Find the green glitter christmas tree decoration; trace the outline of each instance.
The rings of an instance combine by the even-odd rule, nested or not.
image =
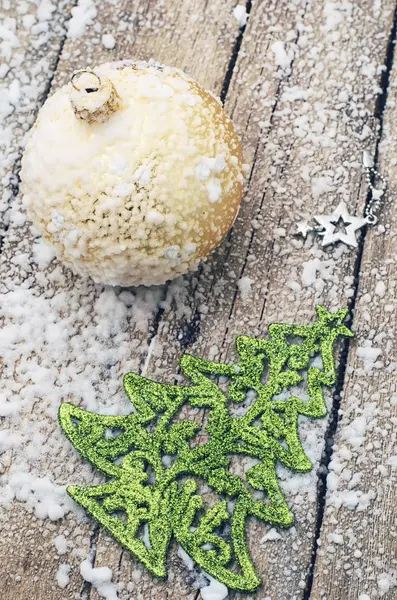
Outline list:
[[[254,517],[271,524],[288,528],[294,521],[279,485],[276,470],[277,462],[296,472],[308,472],[312,466],[301,445],[298,428],[299,415],[321,419],[327,412],[322,388],[334,386],[336,379],[334,350],[337,337],[353,335],[344,323],[348,311],[342,310],[332,314],[319,305],[316,309],[318,320],[311,326],[284,324],[269,325],[269,339],[237,338],[238,364],[213,363],[190,355],[182,356],[181,369],[192,385],[182,386],[160,384],[133,373],[124,376],[124,388],[135,410],[127,416],[105,416],[94,414],[67,403],[60,405],[59,424],[75,448],[84,458],[111,479],[107,484],[87,487],[71,486],[67,488],[68,494],[156,576],[165,577],[167,549],[174,537],[191,558],[209,574],[230,588],[243,591],[252,591],[260,584],[247,547],[245,528],[247,518]],[[188,420],[173,422],[185,404],[195,408],[207,409],[208,419],[204,429],[206,441],[199,443],[197,437],[202,425]],[[237,454],[253,458],[257,464],[247,469],[244,479],[230,471],[231,457]],[[304,381],[305,369],[309,400],[303,400],[293,395],[285,400],[279,395]],[[208,508],[198,490],[199,481],[205,483],[223,499]],[[229,380],[228,394],[223,392],[217,382],[220,376]],[[230,401],[243,405],[236,416],[229,410]],[[322,369],[309,364],[317,354],[321,357]],[[247,401],[247,392],[256,399],[250,405]],[[147,526],[148,536],[141,532]],[[264,498],[258,499],[259,490]],[[225,535],[230,530],[230,539]]]

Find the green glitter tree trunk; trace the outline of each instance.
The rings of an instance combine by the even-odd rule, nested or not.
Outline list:
[[[278,324],[269,326],[269,339],[258,340],[243,336],[236,339],[240,361],[235,365],[210,362],[186,354],[181,361],[182,371],[193,385],[179,386],[160,384],[132,373],[125,375],[124,388],[136,411],[126,416],[103,416],[91,413],[68,403],[62,404],[59,413],[61,427],[78,452],[111,479],[107,484],[87,487],[68,486],[68,494],[156,576],[165,577],[167,550],[173,537],[200,567],[230,588],[243,591],[252,591],[260,584],[246,544],[245,527],[247,518],[255,517],[270,524],[289,527],[294,521],[278,482],[276,470],[277,462],[296,472],[308,472],[312,466],[301,445],[298,428],[299,416],[318,418],[326,416],[323,388],[333,386],[336,380],[334,346],[338,337],[353,335],[343,323],[348,311],[342,310],[332,314],[317,306],[318,321],[308,326]],[[208,421],[205,427],[206,441],[200,445],[195,439],[202,426],[192,421],[174,422],[183,404],[208,410]],[[243,478],[230,472],[231,459],[236,453],[256,459]],[[222,499],[210,508],[198,491],[198,481],[203,481]],[[308,401],[293,395],[285,399],[280,395],[303,382],[306,369]],[[229,402],[241,405],[246,401],[248,392],[256,398],[241,416],[233,416]],[[222,391],[217,382],[220,376],[229,380],[228,394]],[[321,357],[322,369],[311,364],[315,356]],[[148,537],[141,534],[144,526],[148,526]],[[224,531],[230,529],[230,539],[225,539]]]

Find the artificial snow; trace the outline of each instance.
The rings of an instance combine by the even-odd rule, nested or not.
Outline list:
[[[105,48],[110,50],[114,48],[116,44],[116,42],[114,36],[110,34],[104,34],[102,37],[102,43]]]
[[[162,288],[118,290],[80,281],[54,262],[42,242],[23,229],[25,214],[7,189],[0,200],[1,230],[10,225],[4,247],[6,265],[2,278],[3,292],[0,315],[4,322],[0,344],[0,353],[4,361],[0,411],[8,426],[0,433],[1,461],[0,503],[8,509],[14,502],[46,522],[39,525],[51,528],[52,549],[66,561],[66,553],[86,552],[89,540],[75,548],[76,507],[68,503],[64,483],[85,485],[98,482],[100,476],[82,461],[59,433],[55,414],[60,403],[67,400],[102,414],[125,413],[132,410],[121,387],[122,374],[129,370],[165,375],[163,358],[168,333],[179,319],[189,320],[192,306],[200,309],[203,340],[207,334],[205,315],[224,310],[229,293],[234,294],[240,271],[233,272],[237,260],[242,260],[249,241],[236,229],[242,255],[226,263],[221,276],[214,281],[215,303],[200,279],[194,296],[186,280],[172,286],[169,293]],[[255,126],[261,129],[269,160],[258,188],[268,183],[277,195],[261,214],[252,219],[253,249],[248,257],[246,271],[256,293],[266,295],[266,312],[260,321],[255,312],[256,294],[248,293],[243,313],[238,312],[225,342],[232,347],[236,333],[254,332],[263,336],[264,324],[279,318],[285,309],[280,303],[280,285],[284,285],[289,318],[305,322],[308,306],[321,301],[335,308],[343,305],[351,285],[351,256],[338,246],[323,250],[320,239],[295,240],[289,231],[298,213],[313,210],[331,211],[336,195],[350,194],[351,179],[359,168],[361,143],[372,132],[365,123],[374,97],[378,94],[379,72],[384,63],[376,49],[384,46],[384,36],[372,14],[383,23],[385,11],[380,0],[375,0],[367,15],[373,35],[364,46],[360,40],[358,27],[352,18],[361,7],[351,2],[328,2],[306,9],[310,20],[299,25],[299,39],[295,45],[296,31],[283,30],[283,22],[273,22],[271,35],[284,39],[265,58],[260,54],[252,62],[253,73],[235,70],[242,85],[249,81],[257,106],[250,119],[249,140],[255,139]],[[331,522],[332,537],[321,540],[329,561],[334,551],[343,575],[343,564],[353,563],[348,580],[360,579],[357,589],[370,591],[358,595],[358,600],[371,600],[394,592],[394,575],[381,552],[365,574],[360,567],[373,512],[382,510],[383,495],[397,467],[395,451],[385,456],[386,445],[392,437],[393,416],[397,395],[381,383],[384,370],[373,371],[383,362],[389,378],[395,375],[396,365],[389,361],[393,327],[385,318],[378,332],[371,330],[373,311],[394,313],[393,292],[384,262],[374,255],[361,276],[377,280],[359,298],[356,316],[357,342],[352,342],[353,367],[359,376],[341,404],[341,417],[329,470],[325,520]],[[49,21],[50,3],[40,2],[40,32],[37,14],[28,14],[1,22],[0,94],[1,140],[1,175],[7,187],[27,129],[32,125],[37,107],[51,75],[51,49],[56,47],[60,30]],[[317,470],[297,475],[279,468],[280,484],[302,527],[284,532],[281,539],[265,541],[279,551],[271,571],[282,586],[281,595],[294,585],[297,589],[304,569],[300,552],[315,520]],[[102,32],[109,30],[106,22],[94,34],[94,2],[80,2],[76,8],[91,7],[91,16],[75,10],[69,27],[90,38],[87,49],[101,48]],[[305,448],[316,468],[322,453],[325,422],[305,421],[300,429]],[[273,245],[277,279],[259,267],[276,228],[287,230],[287,239]],[[207,163],[201,156],[193,174],[204,187],[217,174]],[[150,340],[151,325],[159,307],[173,315],[164,319],[164,331]],[[273,105],[273,82],[288,73],[295,53],[297,75],[281,81],[277,107]],[[24,46],[24,36],[29,36],[30,48],[46,49],[32,69]],[[216,333],[207,346],[209,356],[218,359],[224,348]],[[109,166],[122,180],[127,164],[120,154]],[[73,536],[56,535],[72,509]],[[66,562],[59,565],[55,583],[64,583],[69,576]],[[367,77],[365,100],[355,82],[355,72]],[[132,592],[140,583],[141,569],[134,569],[127,589]],[[155,209],[147,219],[155,228],[161,225],[164,216]],[[56,210],[51,216],[54,229],[62,231],[65,222]],[[139,183],[151,181],[150,169],[135,174]],[[273,109],[277,135],[270,134],[269,115]],[[383,224],[372,230],[375,237],[386,232]],[[278,182],[278,168],[284,168],[288,157],[289,164]],[[83,65],[72,55],[71,69]],[[372,384],[371,377],[379,377],[379,391]],[[265,73],[255,81],[255,68]],[[106,578],[97,585],[114,585]],[[327,80],[327,89],[322,88],[321,76]],[[372,339],[379,334],[388,334],[385,339]],[[289,572],[283,574],[287,555]],[[68,40],[64,52],[72,54]],[[385,410],[385,394],[391,405]],[[171,259],[179,256],[170,249]],[[256,124],[256,111],[262,120]],[[344,124],[337,119],[343,113]],[[166,375],[175,376],[171,368]]]
[[[112,570],[107,567],[100,567],[94,568],[88,558],[80,563],[80,573],[84,580],[92,584],[100,596],[106,600],[119,600],[117,592],[117,588],[116,584],[111,583],[112,577]]]
[[[93,1],[94,0],[79,0],[77,5],[71,10],[72,16],[68,24],[68,37],[74,40],[80,38],[85,32],[87,26],[92,25],[97,15],[97,10]]]
[[[55,484],[47,477],[43,477],[35,476],[28,472],[23,470],[13,472],[13,468],[10,475],[4,476],[2,489],[0,492],[0,505],[8,505],[14,500],[24,503],[29,510],[34,512],[37,518],[42,519],[48,518],[54,522],[64,517],[71,509],[74,503],[66,493],[66,486],[59,486]],[[11,445],[17,445],[23,440],[23,436],[14,439]],[[3,434],[11,432],[9,430],[3,430]],[[2,441],[0,436],[0,447]]]
[[[41,240],[34,244],[33,249],[33,259],[38,265],[42,269],[47,268],[51,263],[55,257],[55,253],[53,248]]]
[[[31,290],[14,283],[14,289],[7,292],[7,302],[0,303],[0,318],[5,319],[0,338],[0,354],[3,358],[3,384],[0,399],[0,414],[7,417],[7,428],[0,429],[0,447],[3,452],[2,460],[12,459],[6,473],[1,477],[0,494],[0,505],[9,506],[15,501],[22,504],[39,518],[56,521],[66,515],[75,505],[66,492],[66,485],[58,485],[56,479],[69,483],[73,476],[63,469],[54,474],[55,463],[72,465],[76,461],[69,444],[60,434],[57,423],[57,412],[60,402],[70,400],[96,412],[131,412],[131,406],[125,397],[122,387],[123,372],[137,370],[137,364],[130,360],[134,342],[129,333],[129,328],[147,330],[149,322],[158,309],[162,294],[161,289],[147,290],[143,288],[133,293],[125,291],[118,296],[113,288],[97,289],[91,284],[80,283],[67,293],[64,289],[36,295]],[[49,275],[55,283],[64,281],[60,268],[56,267]],[[62,551],[62,543],[58,540],[56,549]]]
[[[336,30],[342,26],[344,22],[350,18],[352,12],[353,6],[352,2],[346,1],[336,2],[330,1],[325,3],[323,11],[325,22],[321,27],[322,30],[327,33],[332,32]]]
[[[286,45],[281,41],[276,41],[271,45],[271,49],[273,53],[275,62],[276,65],[285,71],[289,71],[292,62],[294,57],[294,53],[292,49],[287,49]]]
[[[61,563],[58,568],[56,576],[57,583],[60,588],[62,589],[66,588],[70,581],[70,577],[69,576],[71,569],[70,565],[66,563]]]
[[[342,545],[344,544],[344,540],[343,535],[335,533],[329,533],[327,536],[328,541],[332,543],[334,543],[338,545]]]
[[[253,286],[255,282],[252,278],[247,277],[243,277],[238,280],[237,284],[243,301],[247,300],[251,295],[252,291],[252,286]]]
[[[362,360],[367,364],[374,364],[381,355],[382,353],[382,349],[373,347],[368,345],[369,346],[361,346],[357,347],[356,354],[358,358]]]
[[[59,535],[54,538],[54,543],[57,553],[60,555],[67,553],[68,549],[68,544],[66,539],[64,535]]]
[[[270,541],[274,541],[282,539],[282,537],[278,531],[274,528],[272,528],[262,537],[261,542],[261,544]]]
[[[391,466],[393,469],[397,469],[397,455],[393,455],[388,459],[387,464]]]
[[[219,201],[221,197],[222,191],[221,182],[219,179],[215,178],[211,178],[207,183],[208,195],[209,200],[211,203],[215,203]]]
[[[397,574],[395,571],[392,573],[382,573],[378,576],[377,581],[377,585],[379,592],[379,596],[382,597],[386,594],[393,589],[397,588]]]
[[[381,298],[382,298],[385,296],[386,292],[386,286],[384,282],[383,281],[379,281],[376,286],[375,289],[375,294]]]
[[[178,554],[181,559],[188,570],[191,571],[194,569],[194,564],[195,564],[193,560],[182,547],[182,546],[178,545]]]
[[[211,577],[207,575],[210,580],[209,585],[201,588],[200,593],[203,600],[224,600],[228,595],[228,588],[223,584]]]
[[[245,5],[240,5],[239,3],[233,10],[233,15],[240,27],[240,28],[244,27],[247,23],[248,17],[249,16],[247,12],[246,13],[246,9]]]
[[[303,263],[303,267],[302,271],[301,280],[303,287],[317,286],[317,289],[323,290],[324,285],[324,281],[332,279],[332,273],[335,266],[332,260],[322,260],[318,258],[314,258]]]

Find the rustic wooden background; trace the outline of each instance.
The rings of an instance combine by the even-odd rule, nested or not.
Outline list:
[[[331,309],[348,306],[357,337],[341,350],[337,391],[330,401],[330,419],[310,424],[310,435],[318,440],[315,468],[298,490],[285,484],[288,501],[296,517],[294,528],[266,541],[266,527],[253,521],[249,528],[250,549],[263,582],[256,595],[229,593],[229,597],[262,600],[390,600],[397,597],[397,543],[396,488],[397,358],[396,250],[397,246],[397,72],[394,67],[396,0],[248,0],[245,7],[250,19],[241,28],[232,14],[237,0],[96,0],[96,15],[76,40],[65,33],[75,3],[71,0],[54,1],[46,19],[46,41],[39,46],[24,14],[36,14],[40,1],[2,0],[0,23],[13,21],[19,42],[8,59],[12,67],[0,84],[10,86],[20,65],[35,84],[24,107],[5,116],[4,130],[11,133],[2,144],[2,197],[1,302],[6,303],[8,292],[22,286],[45,298],[62,293],[69,295],[71,311],[82,306],[81,328],[95,318],[95,303],[104,288],[63,273],[63,278],[51,279],[52,265],[42,273],[32,259],[22,270],[14,258],[32,252],[33,238],[28,226],[11,216],[19,202],[18,179],[23,137],[46,97],[69,77],[74,69],[122,58],[153,58],[182,68],[221,97],[241,137],[250,173],[240,214],[228,239],[197,273],[158,290],[159,309],[154,307],[147,322],[140,323],[130,306],[123,341],[130,349],[115,367],[119,378],[128,370],[137,370],[160,381],[172,381],[183,351],[227,361],[234,358],[234,338],[239,334],[262,336],[272,321],[309,323],[319,302]],[[193,587],[193,576],[174,548],[169,560],[172,577],[160,583],[91,522],[78,520],[74,510],[58,521],[39,520],[19,501],[0,512],[0,597],[4,600],[100,599],[98,591],[80,576],[79,565],[88,554],[94,566],[110,566],[114,582],[120,582],[119,597],[131,600],[197,599],[201,593]],[[294,223],[303,216],[329,211],[343,198],[354,213],[362,215],[368,198],[361,169],[362,150],[367,148],[389,183],[388,201],[378,226],[362,232],[357,250],[338,246],[323,250],[316,241],[293,238]],[[77,456],[65,477],[66,450],[41,467],[58,484],[87,482]],[[37,404],[19,417],[27,428],[35,410],[47,424],[48,435],[58,435],[55,417]],[[55,576],[61,561],[71,565],[69,586],[61,590]],[[67,531],[71,550],[65,555],[58,555],[52,538]],[[370,345],[379,350],[377,360],[369,366],[357,349]],[[101,44],[102,33],[113,33],[117,45],[110,51]],[[108,372],[103,372],[96,393],[106,395]],[[112,350],[120,342],[110,333],[102,343]],[[13,424],[5,418],[0,425],[5,430]],[[70,343],[69,361],[73,361],[73,347]],[[6,476],[12,457],[2,470]]]

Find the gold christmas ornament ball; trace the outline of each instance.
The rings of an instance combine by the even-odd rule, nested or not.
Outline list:
[[[160,284],[192,270],[218,246],[229,230],[237,214],[243,191],[242,155],[241,146],[231,121],[216,98],[180,70],[153,63],[125,61],[105,64],[75,73],[71,81],[46,101],[28,138],[22,162],[21,178],[24,201],[29,217],[42,237],[53,247],[58,258],[75,272],[101,283],[124,286]]]

